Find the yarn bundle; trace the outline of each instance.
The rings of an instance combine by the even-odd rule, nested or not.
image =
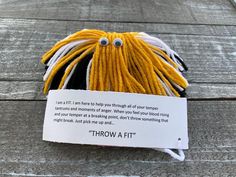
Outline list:
[[[50,89],[78,89],[104,91],[127,92],[133,93],[150,94],[168,96],[184,97],[188,83],[182,74],[187,68],[181,57],[173,50],[161,40],[155,37],[149,35],[143,32],[127,32],[123,33],[107,32],[101,30],[89,29],[84,29],[73,34],[58,42],[47,52],[42,56],[42,61],[46,66],[46,71],[43,78],[45,82],[43,91],[46,95]]]

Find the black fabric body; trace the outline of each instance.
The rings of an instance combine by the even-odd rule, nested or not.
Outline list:
[[[93,54],[92,53],[88,55],[81,60],[77,65],[74,72],[67,85],[66,89],[81,89],[86,90],[86,76],[88,65],[90,61],[92,58]]]

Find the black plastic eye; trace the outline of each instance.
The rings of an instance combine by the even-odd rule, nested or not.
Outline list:
[[[114,46],[119,47],[123,45],[123,41],[119,38],[115,38],[117,39],[114,39],[113,44]]]
[[[99,40],[100,45],[105,46],[109,44],[109,42],[107,38],[105,37],[101,38]]]

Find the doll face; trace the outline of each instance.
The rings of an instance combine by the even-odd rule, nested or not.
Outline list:
[[[120,33],[106,33],[99,38],[95,49],[94,52],[91,65],[91,70],[89,80],[90,82],[89,89],[94,90],[99,90],[104,91],[108,90],[115,91],[122,91],[123,88],[124,86],[120,84],[123,83],[123,78],[126,78],[125,74],[127,74],[127,72],[122,70],[127,70],[127,58],[125,53],[127,45],[124,45],[124,35]]]

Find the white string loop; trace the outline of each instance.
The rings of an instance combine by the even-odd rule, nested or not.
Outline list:
[[[181,140],[178,140],[178,154],[171,150],[172,149],[164,148],[165,149],[161,148],[155,148],[155,150],[156,150],[167,153],[168,154],[175,159],[179,160],[180,161],[184,161],[185,157],[185,155],[182,149],[181,148]]]

